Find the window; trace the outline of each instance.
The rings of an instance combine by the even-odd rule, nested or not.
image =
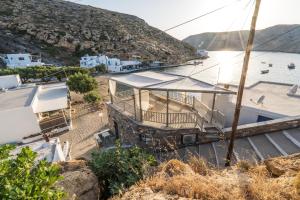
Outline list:
[[[25,60],[25,58],[23,57],[19,57],[19,60]]]
[[[272,118],[260,115],[258,115],[257,122],[261,122],[265,121],[274,120]]]

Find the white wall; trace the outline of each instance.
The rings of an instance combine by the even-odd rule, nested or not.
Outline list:
[[[0,111],[0,144],[15,142],[20,142],[22,139],[24,137],[41,132],[38,121],[37,122],[37,117],[33,112],[32,108],[30,107],[25,107],[21,108],[13,109],[10,110]]]
[[[17,87],[21,85],[21,81],[19,75],[8,75],[6,76],[0,76],[0,88],[3,88],[8,89]]]

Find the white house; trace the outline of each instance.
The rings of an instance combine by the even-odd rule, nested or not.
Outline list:
[[[23,138],[29,136],[41,133],[49,133],[53,131],[69,129],[71,126],[70,108],[68,94],[68,89],[65,83],[61,83],[57,84],[52,84],[36,86],[37,85],[25,85],[12,89],[5,90],[0,92],[0,144],[15,142],[21,142]]]
[[[91,56],[87,55],[83,57],[81,57],[80,63],[80,67],[88,68],[92,68],[97,66],[103,64],[107,67],[107,71],[110,72],[114,73],[115,72],[124,72],[138,69],[141,67],[142,63],[139,61],[121,61],[120,59],[116,58],[110,58],[104,55],[95,56]]]
[[[52,138],[48,140],[50,141],[48,143],[44,140],[37,141],[22,145],[16,147],[11,153],[12,156],[19,154],[24,147],[28,147],[33,151],[37,153],[37,157],[35,161],[38,161],[45,160],[48,162],[52,163],[56,162],[67,161],[69,157],[69,145],[64,144],[63,146],[58,138]]]
[[[3,59],[6,64],[6,66],[10,68],[24,67],[37,66],[41,66],[45,64],[42,62],[40,57],[36,57],[29,54],[7,54],[5,55],[4,55]]]
[[[0,76],[0,89],[9,89],[18,87],[22,84],[21,81],[20,76],[18,75],[8,75],[6,76]]]
[[[197,50],[196,54],[202,58],[208,58],[208,52],[204,49],[197,49]]]

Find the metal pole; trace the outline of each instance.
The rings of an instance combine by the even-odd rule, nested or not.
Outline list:
[[[141,123],[143,120],[143,116],[142,113],[143,115],[142,110],[142,105],[141,101],[142,103],[141,98],[141,89],[139,89],[139,99],[140,113],[140,119]]]
[[[214,93],[213,96],[212,108],[211,111],[212,109],[211,113],[212,111],[211,116],[210,123],[212,123],[213,116],[214,110],[215,105],[216,93]]]
[[[242,72],[241,74],[237,97],[233,123],[232,124],[232,131],[230,137],[230,141],[227,154],[225,166],[230,166],[231,159],[233,151],[235,134],[236,134],[238,124],[240,113],[243,94],[247,73],[250,56],[253,44],[255,33],[256,24],[258,16],[261,0],[256,0],[256,4],[254,12],[252,18],[251,27],[247,45],[244,60]]]
[[[169,123],[169,91],[167,91],[167,104],[166,117],[166,127],[168,127]]]

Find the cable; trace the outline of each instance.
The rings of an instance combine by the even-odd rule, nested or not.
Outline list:
[[[269,40],[267,40],[267,41],[260,44],[254,47],[256,48],[261,47],[261,46],[266,44],[274,40],[279,38],[280,37],[284,36],[284,35],[289,33],[295,30],[300,28],[300,26],[296,26],[298,27],[295,27],[285,32],[274,37]],[[220,62],[216,64],[208,67],[202,70],[191,75],[192,76],[196,75],[197,74],[212,68],[219,65],[220,63]],[[240,56],[244,54],[244,52],[241,53],[236,55],[232,57],[232,59],[236,57]]]
[[[179,27],[186,24],[196,20],[203,17],[216,12],[221,10],[227,7],[228,7],[234,3],[238,2],[240,0],[235,0],[237,1],[234,1],[230,3],[218,8],[208,12],[192,19],[186,21],[172,27],[171,27],[167,29],[163,31],[166,32]]]

